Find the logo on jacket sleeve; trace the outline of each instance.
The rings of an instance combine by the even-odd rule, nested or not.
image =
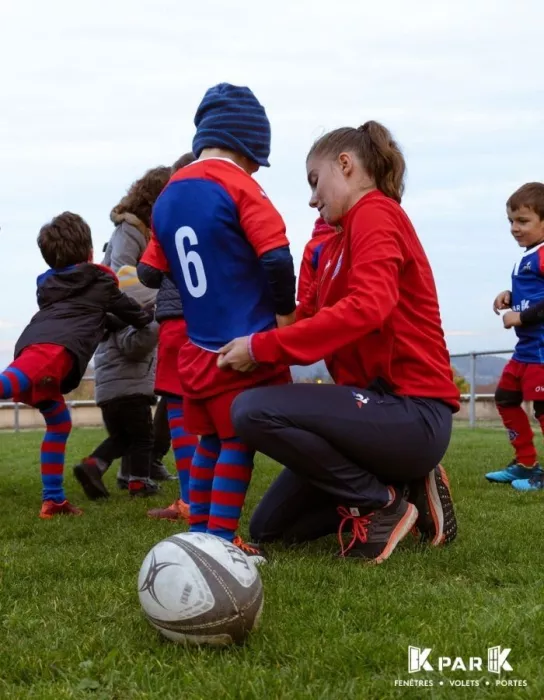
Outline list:
[[[370,400],[370,398],[365,396],[361,393],[356,392],[352,392],[352,394],[354,398],[358,408],[361,408],[363,404],[368,404]]]

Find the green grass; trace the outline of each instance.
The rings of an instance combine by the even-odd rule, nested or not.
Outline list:
[[[445,462],[452,482],[459,521],[459,538],[450,548],[439,551],[418,548],[413,540],[403,542],[392,558],[381,567],[365,567],[356,562],[334,560],[334,537],[297,549],[269,548],[274,561],[262,570],[266,603],[261,626],[244,647],[224,650],[189,649],[162,640],[140,613],[135,579],[148,548],[181,527],[146,519],[146,503],[130,501],[113,487],[115,468],[108,476],[113,496],[107,503],[86,503],[68,469],[67,496],[86,510],[83,518],[39,521],[40,487],[37,462],[40,434],[0,434],[0,698],[41,700],[71,698],[186,700],[310,698],[314,700],[404,698],[544,698],[544,494],[518,494],[508,487],[487,485],[482,473],[510,461],[509,445],[498,430],[471,430],[457,429]],[[394,679],[408,679],[407,646],[432,647],[434,656],[486,656],[488,646],[510,647],[513,672],[501,677],[527,680],[528,688],[496,688],[493,674],[425,672],[414,677],[434,681],[434,688],[397,688]],[[245,514],[249,513],[275,474],[278,466],[261,457],[258,462]],[[71,438],[67,465],[89,451],[101,437],[100,431],[79,430]],[[481,687],[451,688],[451,679],[481,679]],[[176,483],[169,484],[158,503],[168,503],[176,494]]]

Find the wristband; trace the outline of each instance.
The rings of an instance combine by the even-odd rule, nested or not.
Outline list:
[[[253,334],[247,337],[247,349],[251,359],[255,364],[258,364],[255,358],[252,348],[252,340]]]

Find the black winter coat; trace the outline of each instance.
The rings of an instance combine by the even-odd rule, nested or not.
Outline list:
[[[27,347],[37,344],[51,344],[63,346],[74,356],[74,366],[61,385],[61,393],[68,393],[78,386],[98,345],[102,340],[107,329],[108,314],[112,314],[128,324],[143,329],[152,319],[152,315],[119,290],[114,274],[105,267],[89,263],[84,263],[60,270],[49,270],[38,278],[37,298],[39,309],[23,332],[15,346],[15,359]]]
[[[183,309],[181,299],[179,293],[175,284],[169,276],[161,271],[145,263],[139,263],[137,266],[137,273],[141,283],[150,288],[159,289],[156,300],[155,320],[159,323],[168,319],[183,318]]]

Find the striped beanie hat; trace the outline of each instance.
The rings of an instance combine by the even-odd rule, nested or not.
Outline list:
[[[270,123],[263,107],[249,88],[232,85],[228,83],[221,83],[207,90],[207,91],[196,113],[194,122],[197,129],[193,142],[193,152],[198,159],[204,148],[225,148],[245,156],[259,165],[267,167],[270,165],[268,159],[270,153],[271,135]]]
[[[155,303],[158,290],[145,287],[138,279],[136,267],[127,265],[122,267],[117,271],[117,276],[119,280],[119,286],[120,290],[136,301],[141,306],[144,308],[152,307]]]

